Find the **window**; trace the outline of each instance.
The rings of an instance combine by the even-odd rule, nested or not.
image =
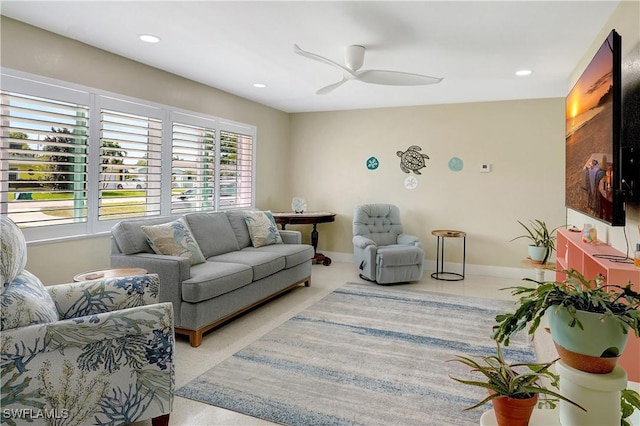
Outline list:
[[[171,211],[175,214],[191,211],[198,211],[209,210],[215,207],[216,161],[216,137],[215,122],[182,115],[178,115],[174,118],[180,121],[173,121],[172,166],[171,170],[172,176],[172,196]]]
[[[161,168],[162,120],[151,117],[120,112],[102,108],[100,124],[100,159],[98,220],[122,219],[128,217],[161,215],[161,194],[160,190]]]
[[[97,233],[107,231],[120,219],[131,217],[172,215],[193,211],[207,211],[252,207],[254,199],[253,182],[255,127],[224,121],[134,99],[128,99],[22,73],[3,70],[1,90],[0,213],[9,215],[22,229],[28,241]]]
[[[220,142],[220,192],[219,190],[220,209],[251,207],[253,198],[253,183],[252,179],[253,163],[253,138],[251,135],[228,131],[221,131]]]
[[[221,210],[249,207],[253,206],[253,136],[250,128],[230,123],[221,123],[211,120],[177,113],[172,116],[173,120],[172,153],[172,197],[171,210],[173,214],[183,213],[188,211]]]
[[[9,214],[14,221],[25,227],[78,223],[87,221],[87,151],[89,110],[87,106],[74,103],[17,93],[2,90],[0,94],[2,110],[2,196],[0,209],[3,214]]]

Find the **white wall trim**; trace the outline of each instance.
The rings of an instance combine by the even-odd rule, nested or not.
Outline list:
[[[467,264],[465,270],[465,274],[497,277],[504,278],[512,278],[518,280],[525,278],[536,279],[536,270],[533,268],[524,268],[484,265]],[[349,253],[328,252],[323,250],[323,254],[329,257],[334,261],[338,262],[353,263],[353,254]],[[462,269],[462,264],[453,262],[445,262],[445,271],[456,272],[460,273]],[[436,267],[435,260],[425,260],[424,267],[425,272],[435,272]],[[555,281],[555,272],[550,270],[544,270],[544,281]]]

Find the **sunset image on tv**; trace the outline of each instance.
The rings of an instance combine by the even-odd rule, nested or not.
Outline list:
[[[613,134],[613,32],[598,51],[566,98],[566,206],[607,222],[611,222],[613,213],[613,176],[615,172]]]

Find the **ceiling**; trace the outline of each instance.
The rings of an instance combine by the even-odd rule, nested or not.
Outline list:
[[[12,1],[2,0],[1,14],[137,61],[287,112],[304,112],[567,96],[568,77],[596,38],[616,7],[619,1],[334,1],[225,1]],[[315,95],[318,89],[340,80],[341,74],[337,68],[293,54],[293,44],[342,64],[345,47],[354,43],[367,47],[363,69],[382,69],[444,77],[440,84],[415,87],[393,87],[350,81],[326,95]],[[140,41],[137,35],[149,33],[160,37],[162,42],[150,44]],[[516,77],[515,70],[530,69],[534,72],[529,77]],[[253,83],[264,83],[268,87],[260,89],[253,87]]]

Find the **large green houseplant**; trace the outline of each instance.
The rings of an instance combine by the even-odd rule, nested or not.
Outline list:
[[[547,314],[553,340],[558,348],[564,363],[583,370],[564,356],[562,350],[566,350],[571,354],[582,354],[593,360],[610,358],[614,361],[603,367],[605,371],[592,371],[588,369],[583,371],[602,373],[612,370],[626,343],[630,330],[640,337],[640,294],[632,290],[630,283],[625,286],[604,283],[604,278],[587,279],[575,269],[562,271],[567,275],[563,282],[541,282],[527,278],[524,280],[535,283],[533,287],[521,286],[506,288],[512,290],[513,295],[520,296],[516,312],[497,315],[493,338],[498,342],[508,345],[510,336],[515,333],[528,327],[528,333],[533,335],[541,323],[543,316]]]
[[[545,222],[539,219],[529,220],[529,226],[518,220],[518,223],[525,229],[526,233],[516,237],[511,240],[512,241],[523,238],[530,240],[529,249],[529,256],[534,262],[538,262],[544,264],[555,249],[555,241],[556,237],[553,233],[562,226],[549,230]]]
[[[583,407],[545,386],[543,379],[549,382],[550,386],[558,388],[559,376],[552,372],[550,368],[556,360],[544,363],[508,363],[504,358],[501,346],[497,343],[497,353],[493,355],[478,357],[478,360],[458,355],[455,359],[449,360],[462,363],[470,367],[472,372],[482,374],[481,380],[470,380],[452,377],[451,378],[460,383],[480,387],[488,390],[488,395],[479,402],[465,409],[470,410],[481,406],[489,402],[493,403],[496,419],[499,426],[511,426],[528,425],[529,419],[538,401],[538,395],[544,395],[550,398],[545,401],[554,407],[554,401],[563,400],[585,411]]]

